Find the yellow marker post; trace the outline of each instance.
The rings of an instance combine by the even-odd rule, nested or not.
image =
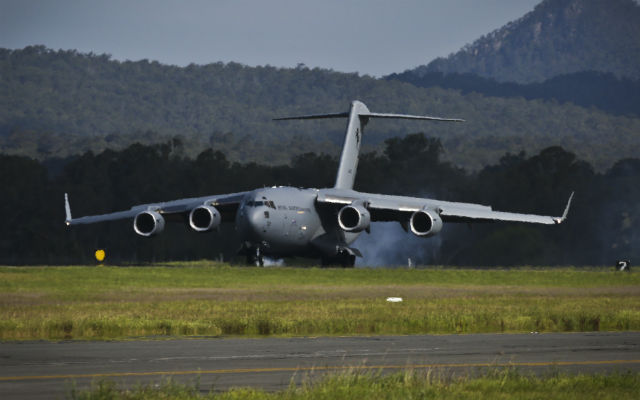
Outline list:
[[[101,249],[99,249],[95,251],[95,257],[98,262],[103,262],[105,258],[106,255],[105,250]]]

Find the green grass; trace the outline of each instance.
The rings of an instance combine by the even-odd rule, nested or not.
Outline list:
[[[109,339],[146,336],[277,335],[281,336],[320,335],[395,334],[505,332],[550,332],[640,330],[640,274],[590,268],[522,268],[485,270],[432,268],[423,270],[393,269],[250,268],[225,266],[207,262],[140,267],[0,267],[0,340],[61,339]],[[390,296],[404,297],[402,303],[389,303],[384,300]]]
[[[90,391],[72,391],[69,397],[76,400],[138,399],[218,399],[222,400],[243,399],[285,399],[296,400],[319,399],[487,399],[636,399],[640,390],[640,373],[619,373],[608,375],[571,375],[557,374],[541,377],[521,374],[514,370],[505,369],[492,371],[478,377],[451,377],[431,371],[423,373],[409,371],[388,375],[377,373],[354,371],[325,376],[317,383],[305,383],[300,386],[292,385],[286,390],[271,393],[258,389],[238,388],[219,393],[210,392],[202,394],[197,384],[186,385],[168,381],[159,386],[139,386],[131,390],[119,389],[113,382],[103,381],[96,383]]]
[[[0,283],[0,291],[39,289],[62,291],[71,295],[114,289],[155,287],[186,288],[209,287],[222,288],[250,287],[270,285],[300,285],[317,284],[321,285],[360,286],[383,284],[409,285],[414,284],[463,285],[506,285],[567,287],[636,286],[640,284],[640,273],[611,273],[611,269],[593,268],[547,268],[473,269],[451,268],[407,269],[366,268],[362,269],[284,268],[258,268],[236,267],[206,261],[176,263],[139,267],[91,267],[81,266],[59,267],[0,267],[0,273],[5,278]]]

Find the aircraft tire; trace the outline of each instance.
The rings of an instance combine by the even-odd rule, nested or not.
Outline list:
[[[257,254],[248,254],[246,258],[246,264],[251,265],[259,267],[263,267],[264,265],[264,259],[262,255],[258,252],[255,253]]]
[[[356,257],[357,256],[348,254],[342,257],[342,261],[341,264],[343,268],[354,268],[355,264]]]
[[[321,267],[335,267],[339,266],[345,268],[353,268],[355,264],[356,255],[346,254],[333,257],[321,257]]]

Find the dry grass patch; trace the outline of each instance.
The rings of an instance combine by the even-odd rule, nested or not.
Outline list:
[[[99,381],[94,383],[89,391],[72,390],[70,397],[74,399],[218,399],[259,399],[263,400],[278,399],[303,400],[312,399],[325,400],[354,398],[359,399],[547,399],[636,399],[640,390],[640,373],[627,373],[580,375],[553,374],[542,376],[523,374],[513,369],[497,369],[473,376],[456,377],[432,371],[404,371],[386,375],[379,372],[354,370],[327,375],[316,381],[306,380],[300,385],[291,384],[286,390],[272,392],[251,388],[233,388],[227,391],[217,393],[201,387],[197,380],[191,384],[181,384],[171,380],[166,380],[159,384],[140,385],[132,389],[119,388],[114,381]]]
[[[559,331],[640,330],[640,285],[634,283],[639,275],[587,270],[435,270],[361,271],[297,269],[189,267],[100,268],[0,268],[2,290],[0,294],[0,339],[107,339],[142,336],[239,335],[339,335]],[[505,284],[531,280],[556,283],[555,285]],[[405,298],[402,303],[390,304],[384,300],[389,296]],[[355,277],[358,283],[343,284]]]

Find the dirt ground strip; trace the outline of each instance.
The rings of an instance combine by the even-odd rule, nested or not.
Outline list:
[[[391,296],[415,299],[439,299],[476,296],[498,296],[509,295],[557,297],[594,296],[624,296],[633,297],[640,296],[640,286],[599,287],[585,288],[498,286],[473,286],[383,285],[351,287],[314,285],[304,286],[294,286],[286,285],[257,288],[143,288],[132,290],[119,290],[96,293],[73,300],[60,299],[55,294],[43,293],[0,293],[0,306],[25,305],[46,305],[53,301],[57,303],[71,303],[79,301],[104,302],[151,302],[201,300],[224,301],[279,301],[312,300],[366,299],[379,299]]]

